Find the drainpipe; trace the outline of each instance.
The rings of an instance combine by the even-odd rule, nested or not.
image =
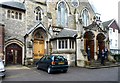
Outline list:
[[[77,68],[77,52],[76,54],[77,50],[77,42],[75,40],[75,65]]]
[[[26,36],[24,36],[24,64],[23,65],[25,66],[26,54]]]

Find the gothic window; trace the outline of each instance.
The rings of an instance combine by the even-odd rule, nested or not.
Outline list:
[[[57,19],[57,24],[60,26],[67,26],[68,24],[68,11],[65,3],[64,2],[60,2],[58,5]]]
[[[35,12],[35,20],[37,21],[41,21],[42,19],[42,9],[40,7],[36,7]]]
[[[10,18],[10,10],[8,10],[7,13],[7,17]]]
[[[88,26],[89,24],[89,14],[87,9],[84,9],[82,13],[82,18],[83,24],[84,26]]]

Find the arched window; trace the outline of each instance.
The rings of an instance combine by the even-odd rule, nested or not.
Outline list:
[[[16,12],[15,15],[15,19],[18,19],[18,12]]]
[[[19,13],[19,19],[22,20],[22,13]]]
[[[58,5],[57,19],[57,24],[61,26],[67,26],[68,24],[68,13],[66,5],[64,2],[60,2]]]
[[[7,17],[10,18],[10,10],[8,10],[7,13]]]
[[[82,18],[83,24],[84,26],[88,26],[89,24],[89,14],[87,9],[84,9],[82,13]]]
[[[37,21],[41,21],[42,19],[42,9],[40,7],[36,7],[35,12],[35,20]]]
[[[11,12],[11,16],[14,20],[14,11]]]

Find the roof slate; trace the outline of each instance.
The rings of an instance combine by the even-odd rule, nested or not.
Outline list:
[[[71,37],[75,37],[76,34],[77,36],[77,31],[69,29],[65,29],[65,28],[54,38],[62,38]]]
[[[103,22],[102,25],[103,23],[103,27],[107,28],[108,26],[114,19],[111,19],[111,20]]]
[[[7,1],[9,2],[4,2],[0,4],[3,6],[5,6],[15,8],[20,9],[25,11],[26,9],[24,3],[17,2],[13,1]]]

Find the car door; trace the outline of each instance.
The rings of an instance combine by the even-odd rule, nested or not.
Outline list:
[[[39,60],[38,66],[39,64],[39,68],[44,69],[44,62],[46,58],[45,56],[43,57]]]
[[[44,63],[44,67],[46,71],[49,66],[50,66],[51,60],[50,56],[46,56],[46,57],[43,63]]]

